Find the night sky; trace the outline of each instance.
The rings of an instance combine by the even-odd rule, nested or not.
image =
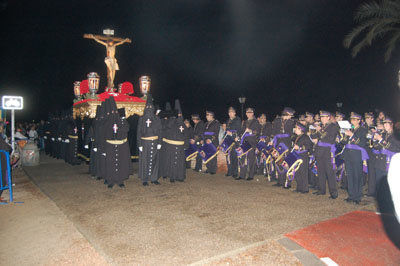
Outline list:
[[[0,94],[21,95],[25,97],[25,110],[17,112],[17,119],[33,119],[46,118],[48,112],[70,107],[73,100],[73,81],[86,79],[86,73],[94,71],[101,75],[100,92],[106,86],[105,47],[92,40],[82,38],[84,33],[101,34],[104,28],[114,28],[116,37],[131,38],[133,43],[117,47],[116,56],[121,70],[117,71],[115,84],[129,81],[134,84],[135,93],[139,93],[138,78],[142,75],[149,75],[152,79],[151,91],[156,102],[161,104],[179,97],[186,117],[193,113],[200,113],[204,119],[205,109],[214,110],[221,121],[226,119],[227,108],[231,105],[240,107],[237,98],[242,95],[247,97],[246,106],[256,107],[256,113],[265,112],[270,120],[285,106],[291,106],[299,113],[321,109],[336,110],[336,102],[344,102],[344,110],[363,112],[381,108],[390,112],[395,116],[398,111],[399,92],[397,81],[400,54],[395,51],[390,62],[384,63],[385,42],[376,42],[353,59],[350,51],[342,46],[343,37],[354,27],[353,15],[357,6],[364,1],[348,0],[289,0],[269,1],[241,0],[99,1],[32,1],[0,0],[1,36]]]

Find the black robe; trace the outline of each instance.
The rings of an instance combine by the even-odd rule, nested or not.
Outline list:
[[[176,117],[171,117],[166,120],[163,135],[162,150],[163,148],[162,157],[159,159],[162,161],[163,169],[160,169],[160,176],[169,177],[171,181],[175,180],[182,181],[186,178],[186,170],[185,163],[186,159],[184,150],[188,147],[188,143],[185,132],[186,128],[181,117],[175,118]]]
[[[157,116],[148,114],[149,115],[144,114],[143,116],[139,118],[138,126],[137,131],[137,146],[142,147],[143,151],[139,151],[139,165],[138,174],[140,179],[141,177],[142,182],[148,182],[149,180],[153,182],[157,181],[159,177],[159,157],[160,153],[156,146],[161,143],[161,132],[162,128],[160,119]]]
[[[105,159],[105,179],[109,185],[122,184],[124,180],[128,179],[132,169],[130,156],[130,147],[127,138],[128,136],[129,126],[126,120],[120,118],[117,112],[116,106],[111,109],[114,112],[104,118],[105,122],[101,124],[102,131],[104,132],[104,154],[103,152],[99,155]],[[100,158],[100,164],[102,164],[102,160]]]

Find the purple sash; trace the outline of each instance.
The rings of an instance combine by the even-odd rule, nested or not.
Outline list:
[[[332,144],[324,142],[319,141],[317,145],[321,147],[329,147],[331,152],[331,161],[333,169],[336,170],[335,156],[334,156],[336,151],[336,147],[335,144]]]
[[[388,171],[391,159],[394,154],[396,154],[396,153],[386,149],[383,149],[381,152],[381,154],[386,155],[386,171]]]
[[[363,148],[358,145],[354,144],[346,144],[345,147],[346,149],[359,150],[361,153],[361,155],[363,163],[363,171],[366,173],[368,173],[368,170],[366,162],[369,158],[367,151]]]
[[[380,150],[372,149],[372,152],[377,155],[380,155],[381,153],[381,151]]]
[[[207,136],[212,136],[216,133],[212,132],[204,132],[204,135]]]
[[[291,136],[288,134],[277,134],[279,135],[275,135],[273,139],[273,145],[275,149],[276,147],[276,146],[278,138],[286,138]]]

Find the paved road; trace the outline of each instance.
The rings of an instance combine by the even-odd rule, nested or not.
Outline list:
[[[219,174],[212,176],[198,173],[188,170],[186,183],[172,183],[161,180],[161,186],[142,187],[138,178],[132,176],[126,183],[126,189],[115,188],[109,189],[99,181],[91,179],[86,165],[71,166],[57,160],[42,156],[42,165],[35,167],[26,167],[25,171],[33,181],[58,207],[97,251],[113,264],[124,265],[140,264],[157,265],[187,264],[199,262],[211,262],[213,257],[220,261],[225,255],[231,256],[237,251],[243,253],[243,247],[253,246],[276,246],[276,240],[286,233],[331,218],[336,217],[357,209],[375,209],[374,203],[364,206],[356,206],[343,201],[347,194],[341,190],[338,199],[332,200],[325,196],[295,193],[281,188],[274,187],[260,177],[260,181],[237,181]],[[263,248],[263,255],[258,257],[260,264],[296,264],[300,262],[288,253],[276,253],[276,249]],[[282,257],[286,257],[286,262],[282,262]]]

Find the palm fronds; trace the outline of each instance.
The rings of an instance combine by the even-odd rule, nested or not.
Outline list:
[[[346,48],[350,48],[357,38],[364,33],[364,36],[352,47],[352,56],[354,57],[364,48],[371,45],[373,41],[378,38],[383,38],[390,35],[385,56],[385,61],[388,61],[400,37],[400,0],[383,0],[379,2],[374,1],[362,4],[357,10],[355,14],[354,19],[358,24],[350,33],[345,36],[343,44]]]

